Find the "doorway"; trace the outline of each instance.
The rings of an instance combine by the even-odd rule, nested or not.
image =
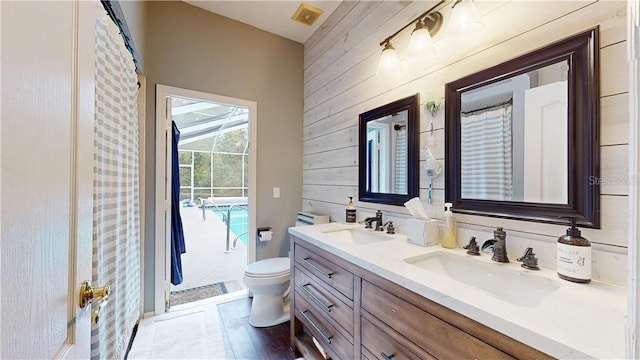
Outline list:
[[[156,133],[156,161],[156,204],[165,204],[156,208],[156,288],[155,314],[163,313],[173,306],[233,291],[245,291],[242,279],[245,265],[255,260],[255,237],[248,235],[255,233],[255,210],[253,194],[255,190],[255,149],[249,144],[255,144],[256,128],[256,103],[250,101],[161,85],[157,85],[156,99],[157,129],[165,129]],[[178,158],[180,173],[180,213],[182,220],[186,252],[182,256],[182,283],[171,285],[171,185],[173,122],[180,132],[178,144]]]

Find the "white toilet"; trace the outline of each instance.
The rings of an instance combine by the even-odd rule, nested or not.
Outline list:
[[[245,285],[253,294],[253,299],[249,321],[250,324],[255,327],[267,327],[277,325],[290,320],[288,297],[290,286],[290,259],[287,257],[277,257],[258,261],[247,265],[245,271],[243,280]]]

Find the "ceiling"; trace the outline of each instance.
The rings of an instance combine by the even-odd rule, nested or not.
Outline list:
[[[303,44],[322,24],[336,8],[340,5],[342,1],[323,0],[305,1],[304,2],[322,10],[323,14],[318,18],[312,26],[305,25],[290,19],[292,17],[302,2],[294,0],[286,1],[273,1],[269,0],[257,1],[222,1],[182,0],[186,3],[258,28]]]

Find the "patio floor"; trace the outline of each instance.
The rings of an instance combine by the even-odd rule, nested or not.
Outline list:
[[[182,207],[181,212],[185,239],[186,253],[182,255],[183,283],[177,286],[171,285],[171,291],[183,290],[221,282],[237,281],[239,288],[230,288],[229,292],[245,289],[242,279],[247,262],[247,248],[239,239],[237,243],[238,248],[229,253],[225,253],[226,243],[226,226],[211,210],[207,210],[205,221],[202,216],[202,209],[197,207]],[[230,238],[231,244],[236,235],[231,231]]]

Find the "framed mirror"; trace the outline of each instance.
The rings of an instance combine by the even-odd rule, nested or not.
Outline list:
[[[419,150],[419,93],[368,111],[359,115],[359,201],[381,203],[395,205],[402,205],[410,199],[419,195]]]
[[[573,216],[582,227],[600,228],[599,185],[599,61],[598,28],[594,28],[495,66],[446,84],[445,89],[446,119],[445,171],[446,175],[445,197],[448,202],[452,202],[454,211],[461,213],[564,224]]]

